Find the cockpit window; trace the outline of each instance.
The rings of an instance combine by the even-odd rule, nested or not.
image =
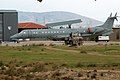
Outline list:
[[[26,34],[26,31],[22,31],[19,33]]]
[[[26,32],[23,32],[23,34],[26,34]]]

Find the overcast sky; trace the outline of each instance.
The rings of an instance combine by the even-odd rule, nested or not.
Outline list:
[[[66,11],[79,14],[85,16],[96,19],[101,21],[105,21],[108,16],[109,16],[112,11],[114,15],[117,11],[119,16],[120,14],[120,0],[96,0],[98,1],[90,0],[44,0],[42,1],[44,2],[40,3],[36,0],[0,0],[0,9],[14,9],[19,11],[40,12],[56,11]],[[118,22],[116,23],[120,23],[120,21]]]

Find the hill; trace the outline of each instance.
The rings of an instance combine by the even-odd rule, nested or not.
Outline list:
[[[22,22],[33,22],[41,24],[49,23],[58,22],[71,20],[80,19],[83,21],[82,24],[82,26],[91,26],[89,25],[94,26],[102,24],[102,22],[97,20],[93,19],[83,16],[73,13],[61,11],[57,11],[47,12],[40,13],[32,12],[23,12],[19,11],[18,14],[18,18],[19,20],[17,21]]]

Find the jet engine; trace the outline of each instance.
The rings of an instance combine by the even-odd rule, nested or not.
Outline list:
[[[89,28],[91,27],[87,28],[87,33],[92,34],[94,32],[93,28]]]

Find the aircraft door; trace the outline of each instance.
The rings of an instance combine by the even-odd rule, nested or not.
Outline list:
[[[33,36],[33,32],[30,30],[28,30],[27,34],[28,32],[27,36],[28,38],[32,38]]]

